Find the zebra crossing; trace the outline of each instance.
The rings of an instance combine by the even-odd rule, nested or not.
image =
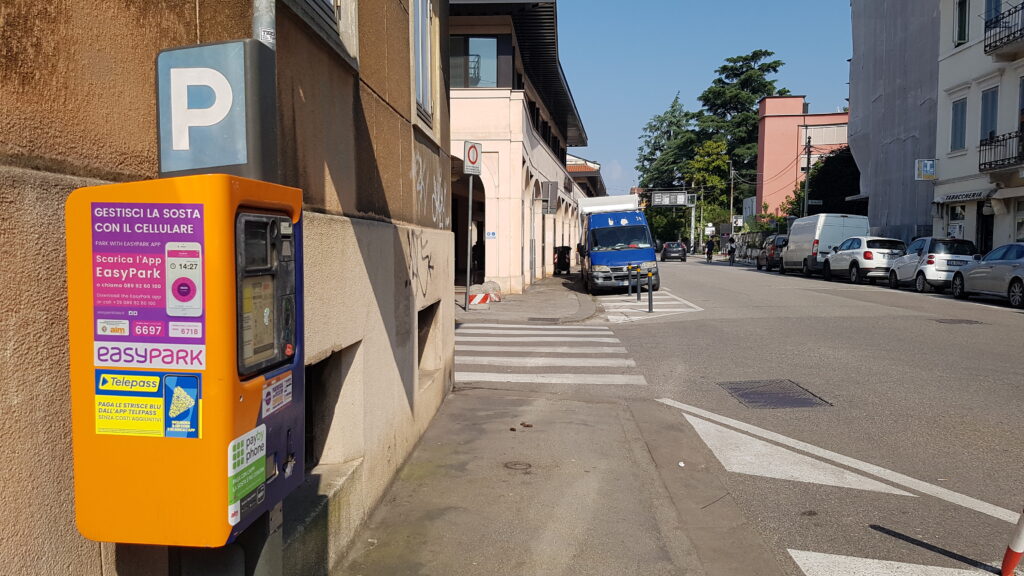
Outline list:
[[[637,371],[636,364],[610,328],[603,326],[574,326],[466,323],[455,327],[455,384],[486,383],[509,383],[571,385],[647,385],[644,376]]]
[[[666,287],[653,294],[653,312],[648,312],[648,293],[643,292],[639,301],[636,299],[636,295],[621,294],[598,296],[597,301],[604,309],[609,322],[616,323],[634,322],[686,313],[701,312],[703,308],[675,295]]]

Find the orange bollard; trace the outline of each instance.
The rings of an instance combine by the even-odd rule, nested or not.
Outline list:
[[[1024,515],[1022,515],[1015,529],[1003,558],[1001,569],[1001,576],[1014,576],[1015,570],[1024,554]]]

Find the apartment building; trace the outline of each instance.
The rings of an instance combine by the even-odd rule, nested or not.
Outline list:
[[[974,240],[982,253],[1010,241],[1024,241],[1024,148],[1020,139],[1024,125],[1024,5],[1003,0],[941,0],[940,11],[936,162],[938,178],[935,185],[933,219],[935,233]]]
[[[848,113],[844,112],[817,114],[811,114],[804,96],[773,96],[764,98],[758,103],[759,125],[757,171],[758,175],[756,193],[758,213],[778,215],[781,204],[792,195],[798,184],[802,182],[807,168],[806,142],[809,136],[811,144],[810,166],[814,165],[820,157],[847,144]]]
[[[519,293],[535,281],[553,273],[554,248],[561,245],[575,246],[579,233],[578,199],[602,190],[604,185],[582,187],[567,168],[567,148],[587,146],[587,136],[558,57],[557,9],[555,1],[491,0],[451,0],[449,52],[451,61],[451,149],[456,157],[461,156],[466,140],[483,145],[482,175],[475,181],[473,215],[473,242],[483,242],[484,279],[498,283],[504,292]],[[464,176],[453,184],[453,214],[461,230],[467,218],[468,182]],[[456,270],[464,269],[465,234],[456,234]],[[586,172],[600,172],[596,165]]]
[[[867,211],[873,234],[899,238],[909,242],[912,238],[932,234],[932,203],[935,193],[933,183],[915,174],[915,161],[933,159],[936,139],[936,105],[938,78],[939,28],[939,5],[933,0],[853,0],[851,4],[852,16],[853,54],[850,65],[850,94],[849,145],[860,172],[860,195],[847,199],[867,202]]]
[[[446,0],[281,0],[263,2],[258,38],[275,42],[279,183],[303,189],[306,398],[306,483],[283,504],[283,517],[263,525],[270,534],[256,548],[262,574],[330,574],[355,531],[367,517],[430,422],[452,384],[454,339],[453,254]],[[7,376],[2,455],[8,466],[0,496],[5,518],[0,548],[4,574],[124,575],[251,574],[257,562],[251,547],[201,550],[91,542],[75,530],[69,393],[64,221],[64,201],[79,186],[156,178],[158,170],[155,59],[163,49],[253,37],[253,0],[152,2],[94,1],[68,7],[29,0],[4,0],[0,16],[5,34],[0,54],[0,186],[5,254],[1,260],[0,325],[8,335],[0,365]],[[539,148],[550,145],[533,133],[529,140]],[[563,142],[586,140],[570,131]],[[546,180],[559,172],[544,166]]]

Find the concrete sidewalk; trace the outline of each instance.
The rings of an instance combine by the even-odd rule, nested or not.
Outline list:
[[[545,278],[528,287],[524,294],[516,295],[504,295],[501,302],[491,303],[488,310],[464,310],[464,289],[456,292],[456,322],[464,322],[525,323],[529,322],[558,324],[581,322],[591,317],[596,311],[594,300],[584,291],[577,272],[568,275]]]
[[[588,574],[606,576],[705,574],[694,549],[678,522],[670,494],[666,491],[631,412],[626,403],[588,398],[487,389],[466,389],[450,396],[380,505],[356,539],[340,575],[351,576],[503,576]]]

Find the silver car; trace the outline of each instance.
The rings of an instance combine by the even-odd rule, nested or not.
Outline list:
[[[907,284],[913,285],[917,292],[941,291],[950,287],[955,272],[972,261],[977,250],[973,242],[959,239],[924,237],[914,240],[909,246],[905,255],[893,261],[889,275],[889,287],[894,289]]]
[[[1024,307],[1024,243],[1013,243],[996,248],[979,260],[970,262],[955,272],[952,281],[951,290],[954,297],[963,299],[973,294],[983,294],[1007,298],[1011,306],[1017,308]]]
[[[847,239],[833,249],[823,264],[823,279],[830,280],[835,276],[844,277],[855,284],[887,278],[893,261],[905,254],[906,246],[902,240],[889,238],[866,236],[856,236]]]

